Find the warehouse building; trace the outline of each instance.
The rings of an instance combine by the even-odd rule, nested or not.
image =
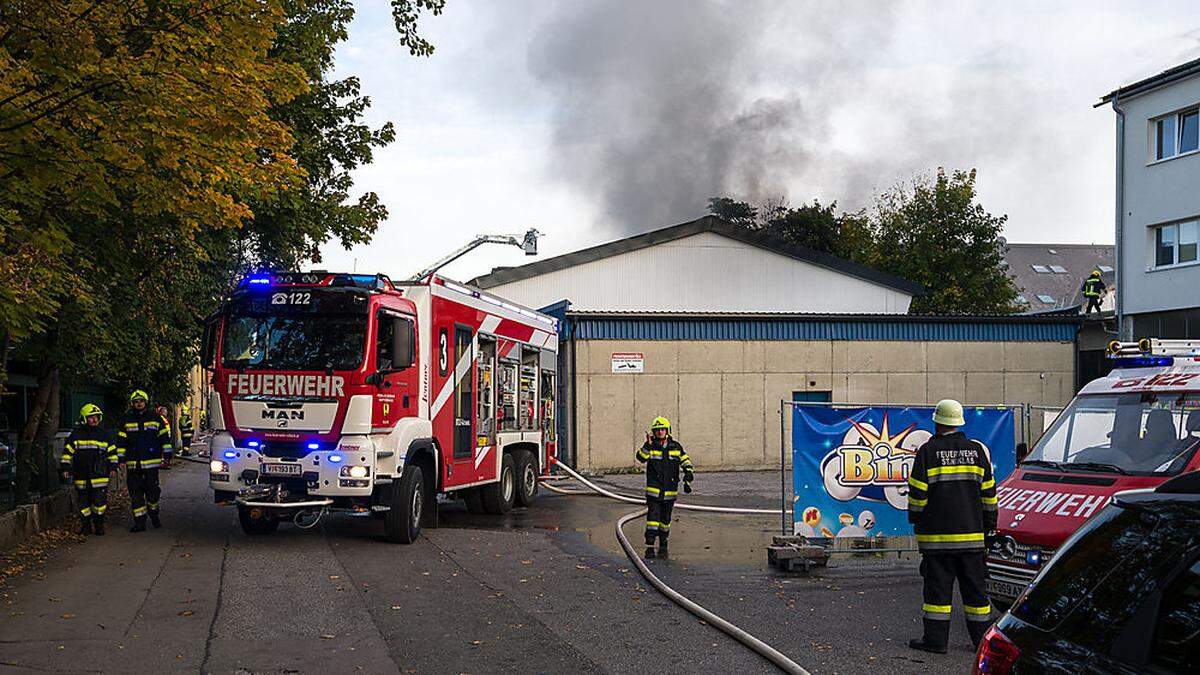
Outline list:
[[[524,304],[542,307],[562,320],[560,357],[565,453],[578,467],[613,470],[633,465],[632,453],[652,417],[665,414],[699,466],[709,468],[764,468],[779,465],[782,434],[779,401],[927,404],[949,396],[974,404],[1064,404],[1074,394],[1076,316],[922,317],[907,315],[909,302],[922,289],[916,284],[708,217],[519,267],[497,269],[471,283]]]

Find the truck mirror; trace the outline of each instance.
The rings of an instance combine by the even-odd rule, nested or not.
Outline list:
[[[1021,442],[1016,445],[1015,449],[1016,463],[1019,464],[1023,462],[1030,452],[1028,446],[1025,442]]]
[[[216,349],[216,330],[217,322],[214,320],[205,321],[202,339],[200,358],[202,368],[211,369],[214,365]]]

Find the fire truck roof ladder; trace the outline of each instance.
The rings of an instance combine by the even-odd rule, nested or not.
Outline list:
[[[1107,352],[1111,356],[1140,356],[1144,355],[1163,356],[1200,356],[1200,340],[1172,339],[1144,338],[1135,342],[1121,342],[1115,340],[1109,343]]]

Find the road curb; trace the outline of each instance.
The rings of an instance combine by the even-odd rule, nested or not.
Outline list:
[[[72,511],[71,490],[62,488],[57,491],[30,504],[20,505],[6,513],[0,514],[0,551],[7,550],[19,544],[27,538],[64,523]]]

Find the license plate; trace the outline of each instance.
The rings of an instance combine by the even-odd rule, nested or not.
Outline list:
[[[1024,591],[1024,586],[1008,582],[988,579],[986,582],[986,588],[989,595],[1002,598],[1014,599]]]
[[[300,464],[263,464],[261,468],[264,475],[299,475],[302,473]]]

